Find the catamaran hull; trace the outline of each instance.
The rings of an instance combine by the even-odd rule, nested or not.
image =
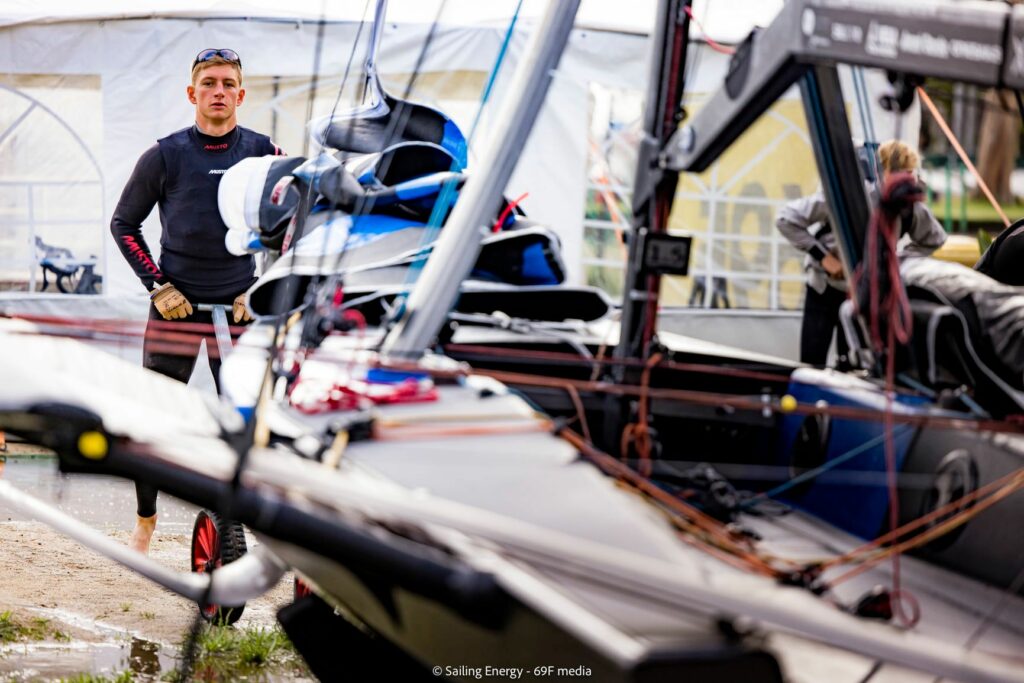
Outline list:
[[[335,628],[357,628],[365,640],[365,652],[376,654],[392,649],[394,662],[406,672],[418,670],[430,679],[437,670],[445,680],[479,680],[478,671],[506,672],[505,677],[563,679],[574,676],[603,681],[733,680],[754,681],[782,681],[780,669],[772,654],[731,641],[721,633],[695,630],[687,636],[634,637],[621,633],[608,641],[619,641],[617,649],[587,642],[511,596],[489,611],[470,618],[448,605],[405,590],[402,586],[362,574],[291,545],[271,541],[274,552],[299,571],[316,593],[315,598],[325,600],[348,625],[335,624]],[[339,662],[342,672],[361,669],[387,666],[387,662],[350,661],[359,653],[350,653]],[[308,661],[318,661],[319,654],[303,650],[316,644],[299,642],[295,643]],[[288,614],[282,616],[286,629],[300,633],[301,626],[290,624]],[[623,643],[633,651],[626,657]],[[290,619],[302,619],[301,613]]]
[[[889,529],[889,499],[885,445],[885,424],[880,421],[832,418],[821,415],[791,415],[782,419],[777,464],[791,478],[811,471],[819,474],[780,493],[782,499],[848,532],[865,539],[876,538]],[[899,492],[897,500],[899,525],[910,523],[1024,467],[1024,437],[965,429],[917,427],[897,422],[893,429],[892,446]],[[1024,562],[1024,540],[1017,531],[1017,521],[1024,518],[1024,495],[1012,494],[955,529],[914,550],[915,555],[998,587],[1014,586]],[[801,402],[881,411],[886,405],[881,387],[836,373],[803,369],[797,372],[791,392]],[[896,407],[897,415],[923,415],[933,407],[920,398],[899,398]],[[971,509],[967,503],[951,511],[956,512]]]

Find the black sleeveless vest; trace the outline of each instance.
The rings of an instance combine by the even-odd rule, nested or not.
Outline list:
[[[278,153],[269,137],[239,126],[223,137],[207,136],[192,125],[157,141],[166,171],[163,199],[158,203],[162,227],[160,268],[166,278],[194,303],[228,303],[254,281],[255,262],[252,256],[234,256],[227,251],[224,242],[227,229],[220,216],[217,201],[217,193],[222,173],[244,158]]]

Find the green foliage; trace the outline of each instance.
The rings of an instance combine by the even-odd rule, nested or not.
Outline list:
[[[989,232],[983,229],[979,229],[977,237],[979,246],[979,250],[981,254],[984,254],[991,245],[993,241],[993,238]]]
[[[113,678],[103,675],[83,673],[67,678],[60,679],[60,683],[134,683],[136,680],[131,670],[126,670],[116,674]]]
[[[217,654],[230,652],[237,647],[238,633],[235,629],[227,627],[213,626],[201,632],[198,641],[198,650],[205,654]]]
[[[8,642],[15,641],[20,639],[20,625],[14,619],[10,611],[0,612],[0,642]]]
[[[58,640],[67,640],[68,636],[62,632],[51,628],[49,619],[43,618],[32,618],[27,623],[19,619],[10,611],[0,612],[0,642],[38,641],[52,637]]]
[[[984,198],[969,198],[963,211],[968,222],[968,226],[960,226],[961,229],[970,228],[970,224],[980,223],[995,224],[1002,226],[1002,219],[988,200]],[[1024,205],[1015,203],[1000,206],[1012,222],[1024,216]],[[939,198],[929,203],[929,207],[941,223],[946,215],[945,198]],[[961,217],[961,197],[952,197],[951,215],[955,228]]]
[[[273,655],[282,647],[285,636],[280,630],[259,628],[245,632],[239,643],[239,660],[244,663],[258,666],[270,662]]]
[[[304,664],[285,634],[280,629],[256,628],[242,629],[226,626],[211,625],[202,631],[197,642],[197,657],[194,666],[194,679],[204,681],[228,681],[243,678],[256,678],[277,671],[287,670],[302,673],[306,672]],[[163,680],[175,681],[175,673],[169,673]]]

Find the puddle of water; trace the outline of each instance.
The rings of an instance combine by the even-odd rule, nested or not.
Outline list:
[[[108,476],[77,474],[60,474],[54,457],[8,457],[2,475],[4,479],[28,494],[55,505],[66,513],[95,528],[117,528],[131,530],[135,522],[136,499],[133,482]],[[199,508],[161,493],[158,499],[159,526],[162,532],[190,534]],[[0,504],[0,522],[27,519]]]
[[[135,637],[120,642],[88,643],[77,641],[66,643],[41,643],[17,644],[0,647],[0,679],[7,683],[35,682],[41,680],[55,680],[87,674],[112,678],[129,670],[135,683],[155,683],[180,666],[179,653],[173,648]],[[260,683],[312,683],[312,679],[288,671],[258,670],[245,675],[238,672],[230,674],[230,680],[256,681]],[[216,680],[228,681],[222,673]]]
[[[18,681],[50,680],[86,672],[111,675],[130,670],[138,681],[157,681],[163,674],[178,666],[173,651],[166,651],[159,644],[133,637],[123,643],[88,643],[80,642],[15,644],[0,649],[0,672],[5,680]]]

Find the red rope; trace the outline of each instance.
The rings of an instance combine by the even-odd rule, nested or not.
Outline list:
[[[500,231],[506,219],[519,204],[522,201],[530,194],[528,192],[521,195],[510,203],[506,204],[506,206],[495,222],[492,228],[492,232],[496,233]]]
[[[690,20],[694,22],[701,31],[703,35],[703,39],[709,47],[716,51],[724,54],[731,55],[735,53],[735,49],[723,45],[713,40],[700,22],[694,16],[691,7],[686,6],[685,11]]]
[[[975,490],[850,551],[820,564],[822,571],[840,565],[860,562],[861,566],[831,581],[829,586],[834,586],[862,572],[876,563],[877,559],[861,560],[862,556],[880,553],[883,560],[886,553],[901,550],[909,550],[965,523],[999,501],[1024,487],[1024,468],[1019,468]],[[934,526],[906,539],[911,533],[934,522]],[[886,544],[891,544],[887,550],[881,550]]]
[[[860,301],[863,285],[867,279],[868,303],[866,315],[873,347],[878,351],[888,344],[883,331],[886,326],[893,332],[895,341],[905,344],[909,342],[912,332],[912,321],[909,301],[902,282],[896,249],[902,212],[924,198],[923,192],[910,173],[898,173],[891,176],[883,188],[880,205],[872,215],[866,238],[864,260],[854,275],[854,285],[858,295],[856,302],[859,313],[864,314],[864,302]]]
[[[909,300],[902,282],[897,251],[902,216],[924,197],[923,192],[910,172],[890,175],[883,188],[879,204],[872,214],[866,239],[864,260],[854,278],[857,308],[863,313],[864,284],[867,284],[867,320],[873,348],[885,354],[885,409],[883,413],[884,445],[889,503],[888,512],[890,532],[899,527],[899,505],[896,454],[893,432],[894,422],[895,357],[898,341],[902,346],[908,343],[912,334],[912,316]],[[909,628],[915,624],[920,614],[916,599],[901,587],[900,556],[898,552],[892,554],[892,600],[894,616]],[[909,604],[909,612],[904,610],[904,600]]]

